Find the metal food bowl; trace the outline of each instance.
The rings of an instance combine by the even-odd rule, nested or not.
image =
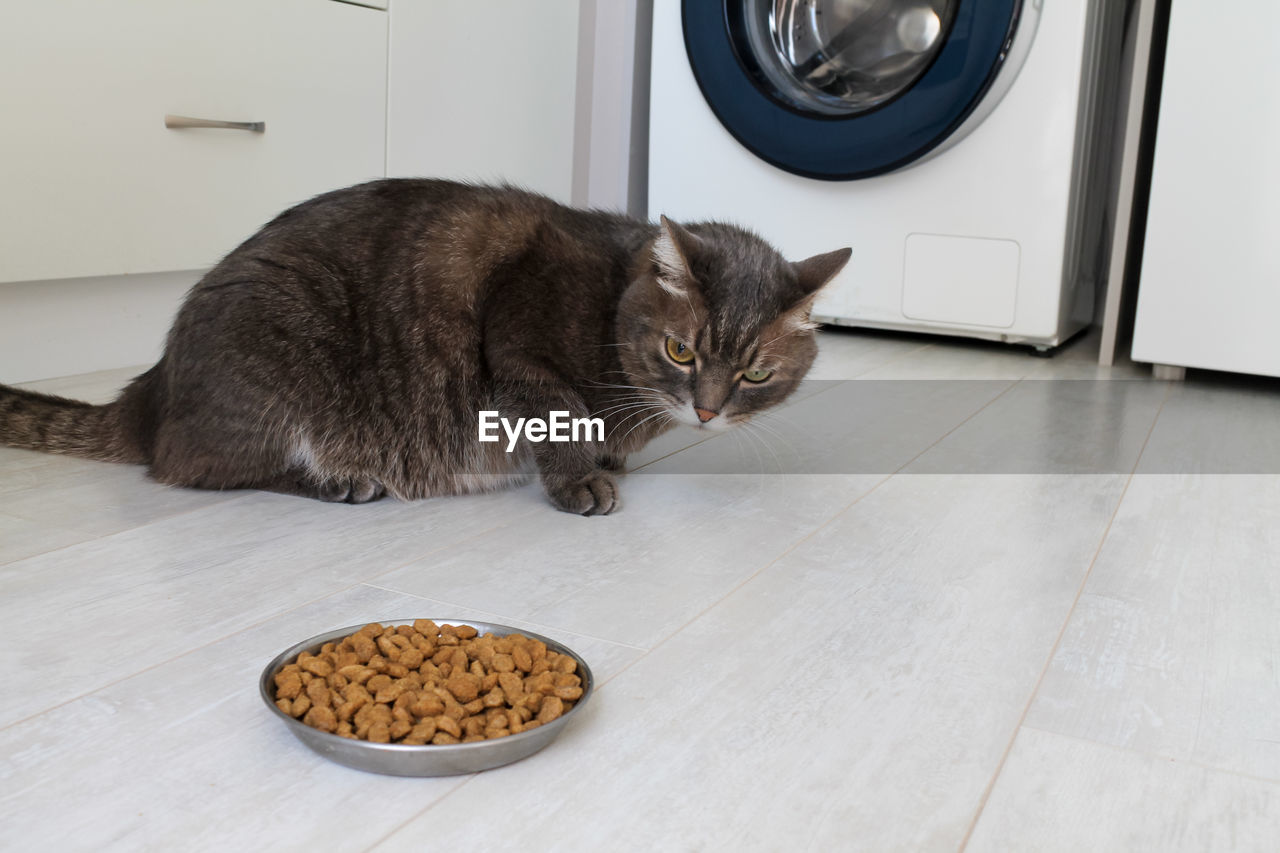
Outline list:
[[[359,631],[366,623],[324,633],[301,642],[283,651],[265,667],[259,683],[261,697],[271,712],[281,719],[295,736],[316,753],[341,764],[364,771],[399,776],[444,776],[472,773],[512,763],[536,753],[556,738],[590,698],[594,685],[594,678],[585,660],[573,650],[547,637],[511,626],[460,619],[435,619],[436,624],[474,627],[480,634],[491,633],[498,636],[518,633],[546,644],[548,650],[569,656],[577,662],[577,673],[582,682],[583,693],[570,710],[551,722],[529,731],[491,740],[449,745],[421,745],[385,744],[347,738],[315,729],[281,711],[274,703],[274,676],[302,652],[318,653],[323,644],[337,641]],[[413,624],[414,619],[382,620],[383,625]]]

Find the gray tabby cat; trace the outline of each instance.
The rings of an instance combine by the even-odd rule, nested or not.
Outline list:
[[[787,398],[817,354],[809,311],[815,293],[847,263],[849,248],[790,264],[757,236],[724,224],[651,224],[608,213],[571,209],[529,192],[430,180],[375,181],[320,196],[284,212],[228,255],[194,287],[178,314],[161,359],[111,403],[101,406],[0,386],[0,444],[102,460],[145,464],[161,483],[212,489],[256,488],[359,504],[388,494],[403,499],[481,491],[520,481],[534,464],[547,494],[559,509],[587,515],[608,513],[619,505],[615,477],[627,455],[679,422],[715,431],[739,423]],[[559,411],[605,421],[604,441],[519,443],[515,451],[477,439],[479,411],[495,410],[511,420]]]

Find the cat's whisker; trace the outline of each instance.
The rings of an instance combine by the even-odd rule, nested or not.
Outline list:
[[[620,430],[625,423],[633,418],[643,415],[655,410],[661,412],[665,411],[665,407],[655,405],[651,405],[640,409],[629,414],[621,418],[614,426],[612,434],[616,435],[617,431]],[[627,435],[631,434],[628,431]]]
[[[807,433],[807,428],[776,413],[770,412],[757,412],[753,419],[760,427],[767,429],[776,435],[790,446],[794,447],[794,442],[784,434],[783,428],[799,434]],[[780,423],[781,427],[774,426],[771,422],[776,419]]]
[[[770,359],[782,362],[786,362],[795,364],[798,363],[796,359],[786,356],[775,354],[771,354],[766,357]]]
[[[626,405],[632,403],[646,402],[660,404],[666,404],[668,401],[665,396],[656,394],[651,394],[629,393],[631,394],[618,395],[612,399],[603,401],[606,404],[602,410],[607,410],[614,407]]]
[[[768,429],[762,424],[754,424],[753,428],[760,431],[760,436],[767,446],[778,460],[781,467],[781,458],[773,446],[773,440],[781,442],[783,446],[781,449],[785,451],[787,456],[798,462],[800,458],[794,447],[783,437],[779,434]]]
[[[619,428],[627,421],[653,410],[660,411],[666,411],[665,407],[656,405],[654,405],[631,413],[620,419],[615,428]]]
[[[640,386],[610,383],[603,383],[592,380],[583,380],[583,384],[593,387],[645,391],[655,393],[660,393],[656,389]]]
[[[773,343],[784,338],[797,334],[803,333],[807,333],[811,330],[803,327],[795,327],[765,343],[760,345],[757,349],[763,349]]]
[[[617,406],[591,413],[595,417],[604,417],[611,414],[615,417],[620,416],[622,412],[632,409],[642,408],[647,409],[652,409],[660,405],[652,402],[640,402]]]
[[[634,390],[627,393],[621,393],[605,395],[619,400],[624,398],[643,399],[652,399],[665,400],[670,399],[669,395],[660,392],[640,390]]]
[[[603,392],[599,395],[604,398],[603,402],[609,402],[615,400],[648,397],[658,397],[665,396],[662,392],[636,387],[617,386],[611,390]]]
[[[640,390],[635,390],[625,393],[620,393],[605,395],[604,396],[617,400],[628,399],[667,399],[668,395],[660,392]]]
[[[743,430],[748,434],[758,441],[769,453],[773,458],[777,474],[782,474],[785,468],[780,457],[771,444],[767,439],[767,435],[758,432],[759,424],[748,423],[744,425],[747,429]]]
[[[754,423],[757,427],[771,434],[778,439],[790,453],[795,462],[799,465],[804,456],[797,447],[794,441],[784,432],[767,422],[771,418],[780,416],[770,413],[757,413],[757,419]],[[783,418],[779,418],[790,430],[803,433],[804,428]]]
[[[784,473],[784,467],[779,456],[772,446],[766,439],[767,432],[763,435],[754,431],[766,429],[762,423],[753,423],[749,422],[744,424],[744,431],[758,440],[770,453],[773,457],[778,469],[778,474]],[[781,436],[776,433],[771,433],[775,436],[781,439]]]
[[[764,474],[764,469],[763,458],[754,444],[744,439],[743,436],[750,436],[750,433],[744,429],[742,430],[733,430],[740,446],[744,445],[751,449],[757,460],[759,474]]]
[[[661,394],[632,394],[630,395],[623,395],[611,402],[613,406],[618,406],[644,402],[669,408],[679,405],[677,401],[667,395]]]
[[[767,423],[768,418],[770,413],[764,412],[757,412],[748,423],[766,431],[784,441],[788,441],[780,430]],[[784,422],[788,426],[794,429],[799,429],[794,423],[788,422]]]
[[[594,410],[593,414],[600,414],[630,405],[641,403],[650,403],[654,402],[654,398],[638,397],[628,397],[615,401],[613,404]]]
[[[668,420],[672,420],[666,410],[662,409],[647,417],[631,427],[623,438],[621,443],[625,443],[626,439],[639,428],[651,420],[657,417],[667,417]]]
[[[800,425],[785,416],[779,410],[765,410],[754,413],[753,418],[776,419],[791,427],[797,429],[801,429]]]
[[[764,474],[764,459],[760,455],[760,451],[756,450],[755,445],[748,440],[748,434],[745,429],[735,429],[732,436],[736,438],[740,448],[744,447],[748,448],[755,457],[755,464],[756,468],[760,474]]]
[[[600,401],[607,404],[622,403],[630,401],[661,399],[666,396],[655,392],[632,391],[627,393],[623,393],[603,395],[605,399]]]
[[[760,475],[753,478],[752,482],[756,493],[763,493],[767,486],[767,482],[763,476],[764,472],[763,460],[752,444],[753,451],[755,451],[757,456],[758,462],[760,466]],[[742,430],[743,435],[749,435],[748,430]],[[751,442],[746,442],[749,446]]]

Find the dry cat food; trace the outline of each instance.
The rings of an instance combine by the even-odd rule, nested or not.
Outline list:
[[[584,693],[574,658],[549,650],[544,642],[517,634],[479,636],[475,628],[417,620],[411,625],[389,626],[373,623],[336,642],[325,643],[317,654],[303,652],[274,676],[275,703],[280,710],[314,728],[352,739],[415,745],[464,743],[508,736],[549,723],[566,713]]]

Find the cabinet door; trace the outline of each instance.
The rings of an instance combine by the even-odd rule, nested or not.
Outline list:
[[[278,211],[319,192],[384,175],[387,17],[382,10],[328,0],[60,0],[6,5],[0,43],[0,282],[202,268],[212,265]],[[264,122],[266,131],[165,128],[166,113],[213,120]]]
[[[388,174],[395,176],[434,176],[492,183],[507,181],[570,202],[573,183],[579,3],[575,0],[396,0],[391,9]]]

